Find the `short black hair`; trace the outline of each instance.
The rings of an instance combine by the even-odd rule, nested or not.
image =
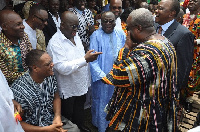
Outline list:
[[[178,14],[180,10],[180,4],[178,0],[170,0],[172,1],[171,6],[171,11],[176,11],[175,17],[177,17]]]
[[[33,4],[31,8],[30,7],[29,16],[32,16],[36,14],[41,10],[45,10],[46,12],[46,8],[40,4]]]
[[[41,56],[45,53],[47,53],[45,51],[37,49],[34,49],[32,50],[28,53],[27,54],[25,59],[25,63],[28,67],[30,71],[33,69],[31,68],[33,65],[37,65],[37,64],[39,61]]]

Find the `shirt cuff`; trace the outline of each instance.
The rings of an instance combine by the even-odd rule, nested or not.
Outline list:
[[[84,57],[80,59],[79,60],[79,66],[81,67],[86,65],[87,63]]]
[[[198,46],[200,43],[200,39],[196,39],[197,43]]]

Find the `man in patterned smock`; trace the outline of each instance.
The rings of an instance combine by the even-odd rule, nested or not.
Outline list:
[[[139,8],[141,9],[134,10],[129,16],[127,20],[127,27],[129,30],[127,39],[125,47],[120,50],[117,58],[113,65],[113,69],[103,79],[104,83],[110,84],[116,86],[114,93],[107,108],[106,107],[108,114],[106,118],[110,121],[109,126],[115,129],[127,132],[171,132],[176,132],[177,125],[176,118],[176,106],[177,90],[176,86],[177,82],[177,65],[175,49],[168,39],[156,33],[154,26],[154,22],[152,13],[148,10],[143,8]]]
[[[7,80],[9,85],[11,85],[14,80],[15,80],[24,73],[27,69],[24,62],[25,55],[31,50],[31,46],[32,47],[27,34],[25,33],[24,32],[24,26],[21,18],[18,14],[13,11],[9,10],[2,10],[0,13],[0,26],[2,27],[2,31],[0,35],[0,68],[2,71]]]
[[[61,118],[61,101],[57,89],[57,82],[53,73],[53,63],[51,57],[45,52],[41,50],[34,49],[29,52],[26,57],[25,62],[29,69],[30,70],[20,77],[12,84],[11,89],[14,95],[14,99],[21,104],[23,110],[21,114],[22,118],[21,125],[25,131],[44,131],[50,132],[48,131],[56,132],[65,131],[66,128],[70,132],[80,132],[77,126],[67,119],[62,123]]]
[[[75,14],[77,15],[79,22],[79,24],[78,33],[80,37],[84,47],[85,51],[88,51],[89,49],[90,43],[89,38],[92,33],[93,33],[94,29],[94,18],[92,16],[92,12],[88,9],[85,8],[85,6],[86,0],[74,0],[75,7],[74,8],[70,8],[69,11],[71,11]]]

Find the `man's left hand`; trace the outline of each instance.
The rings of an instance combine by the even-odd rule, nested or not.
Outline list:
[[[14,105],[14,112],[22,113],[20,112],[22,112],[22,108],[20,104],[14,100],[12,100]]]

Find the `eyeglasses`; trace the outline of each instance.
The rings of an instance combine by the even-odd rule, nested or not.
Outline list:
[[[109,23],[111,24],[116,21],[114,20],[105,20],[107,19],[101,21],[104,23]]]
[[[43,19],[35,15],[33,15],[44,23],[49,21],[47,20],[49,19]]]

